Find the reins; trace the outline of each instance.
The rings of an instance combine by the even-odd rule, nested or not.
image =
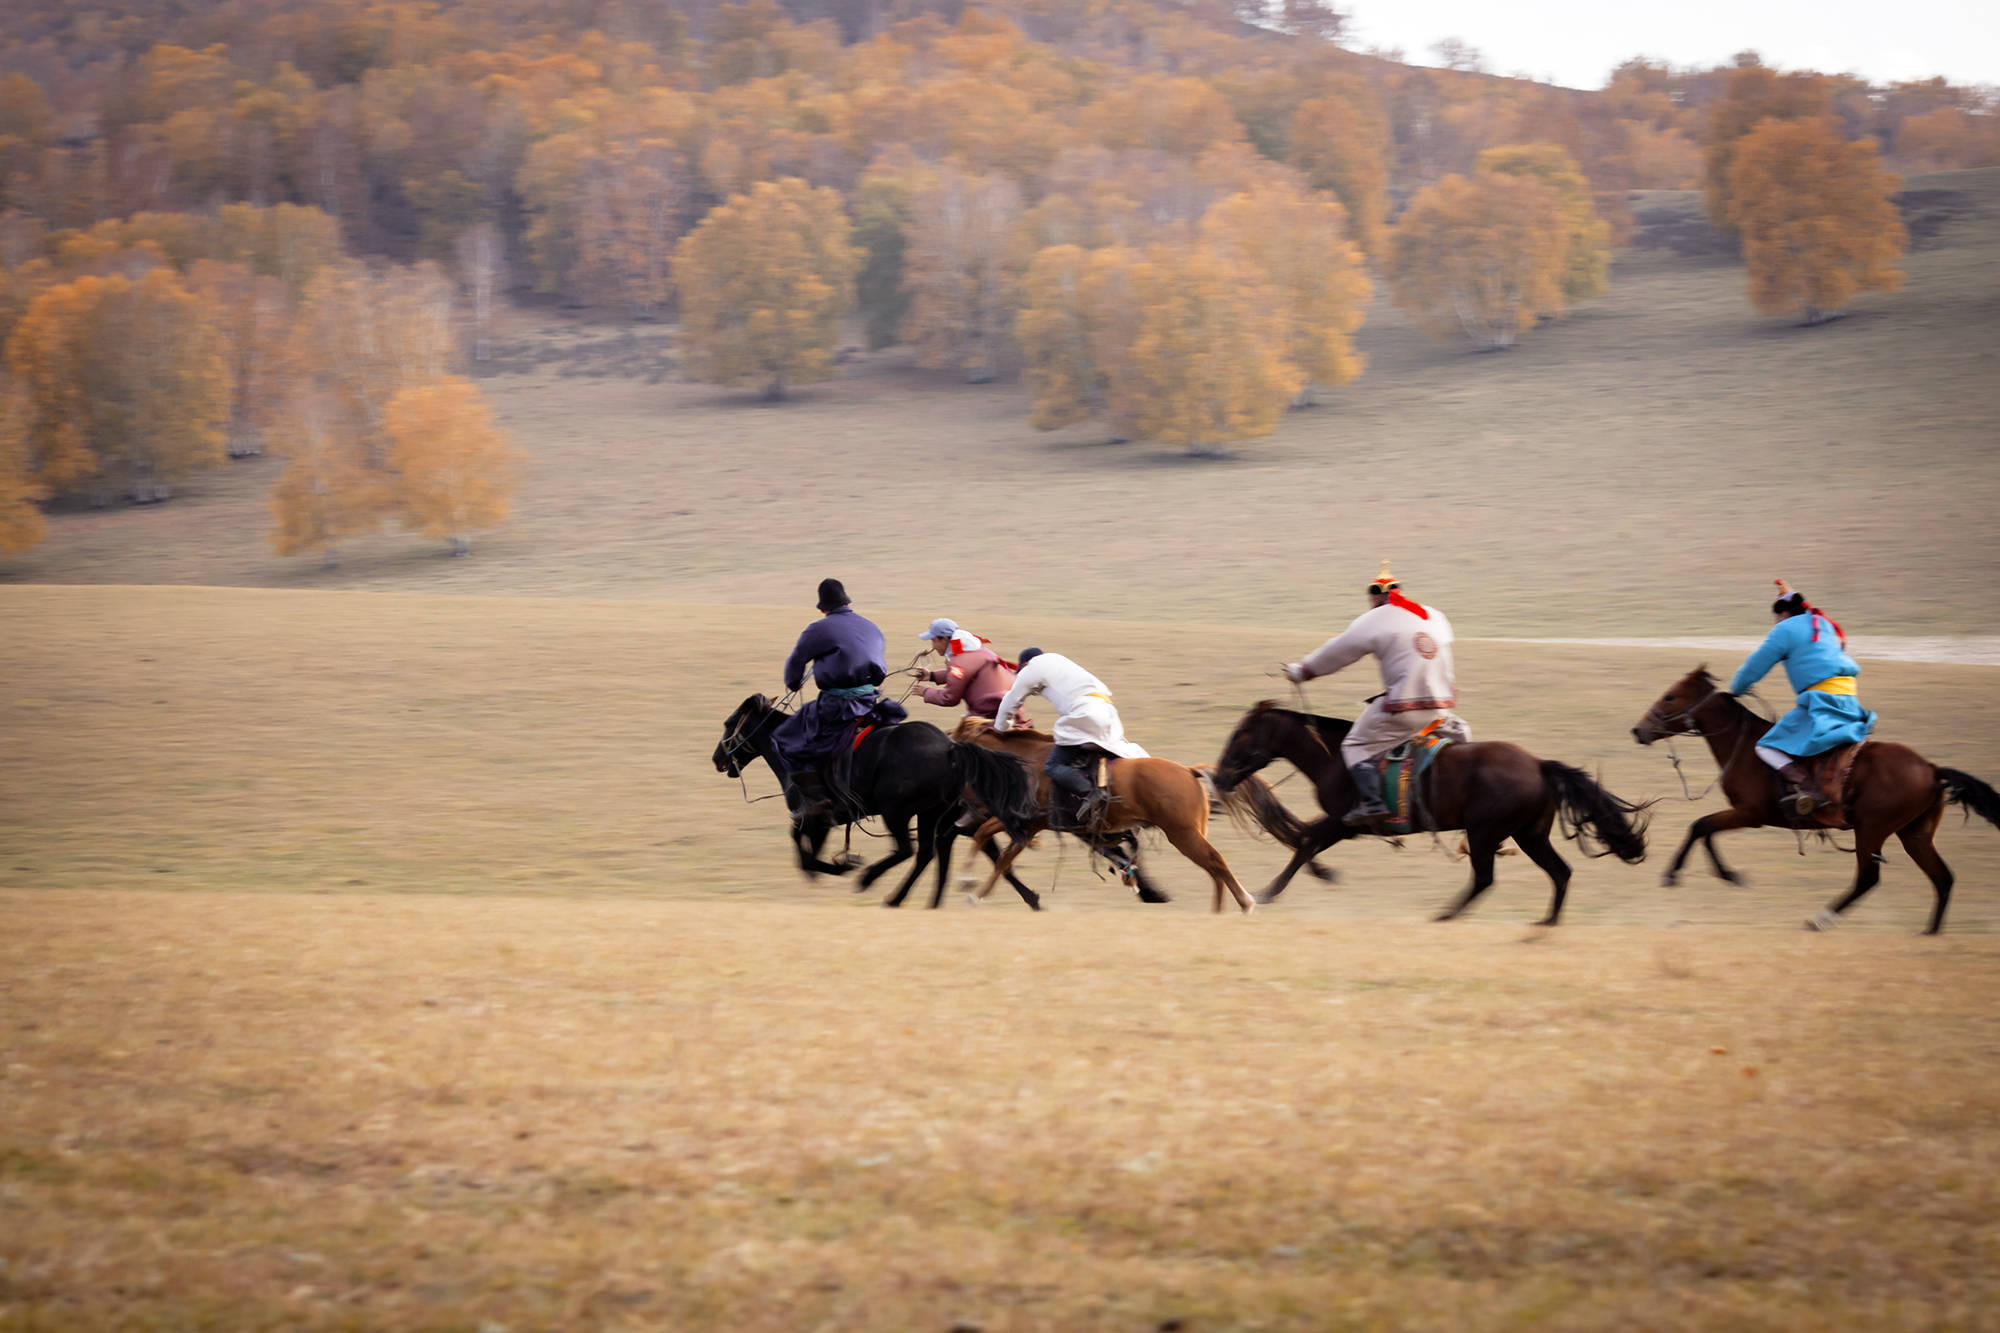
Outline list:
[[[1708,694],[1686,709],[1670,716],[1661,713],[1657,701],[1644,718],[1662,729],[1662,737],[1667,740],[1670,759],[1686,800],[1691,802],[1703,800],[1723,781],[1739,758],[1750,737],[1749,729],[1739,724],[1737,739],[1727,760],[1722,763],[1715,778],[1698,793],[1690,791],[1681,756],[1673,743],[1676,738],[1692,737],[1706,740],[1710,738],[1695,720],[1694,714],[1718,695],[1726,692],[1719,683],[1712,686]],[[1663,728],[1676,725],[1686,726],[1685,730],[1667,731]],[[1755,712],[1746,707],[1744,711],[1756,716]]]

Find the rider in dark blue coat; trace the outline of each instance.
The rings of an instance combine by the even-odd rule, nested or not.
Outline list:
[[[884,635],[876,625],[853,611],[842,583],[828,578],[819,584],[817,607],[824,614],[801,633],[783,671],[787,691],[799,691],[809,668],[818,686],[817,696],[804,704],[771,735],[785,772],[780,775],[809,802],[824,798],[822,771],[834,762],[859,725],[865,722],[890,723],[907,715],[900,705],[880,697],[877,689],[887,676]]]

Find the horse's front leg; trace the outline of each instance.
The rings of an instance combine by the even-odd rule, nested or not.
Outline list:
[[[824,874],[838,877],[849,873],[855,868],[851,862],[828,862],[820,858],[820,852],[832,830],[832,822],[818,815],[800,821],[793,826],[793,837],[801,868],[808,879]]]
[[[1870,827],[1857,831],[1854,850],[1857,862],[1856,880],[1846,894],[1806,922],[1806,929],[1816,931],[1830,930],[1839,915],[1878,884],[1881,874],[1881,863],[1878,854],[1886,841],[1887,830],[1879,827]]]
[[[1701,841],[1708,849],[1718,875],[1733,884],[1741,881],[1724,866],[1708,841],[1716,832],[1761,826],[1765,822],[1761,813],[1734,807],[1702,816],[1694,822],[1663,876],[1662,882],[1667,888],[1677,885],[1680,873],[1696,842]]]
[[[1308,826],[1289,863],[1262,893],[1257,896],[1257,902],[1268,905],[1281,894],[1300,870],[1311,864],[1316,856],[1346,836],[1346,828],[1339,820],[1330,816]]]

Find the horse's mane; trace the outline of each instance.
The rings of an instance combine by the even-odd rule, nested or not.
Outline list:
[[[1277,713],[1300,719],[1315,729],[1337,737],[1344,737],[1353,725],[1351,720],[1309,713],[1300,710],[1284,707],[1274,700],[1262,700],[1250,710],[1254,713]]]

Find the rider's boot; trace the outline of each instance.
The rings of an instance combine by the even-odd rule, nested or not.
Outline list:
[[[1810,815],[1818,808],[1830,803],[1824,792],[1820,789],[1807,765],[1795,760],[1778,771],[1781,777],[1790,784],[1793,790],[1780,803],[1788,805],[1794,814],[1801,817]]]
[[[1357,802],[1344,817],[1343,823],[1351,826],[1366,825],[1387,814],[1388,810],[1383,800],[1381,776],[1371,760],[1350,767],[1348,771],[1357,791]]]
[[[1043,768],[1052,785],[1049,818],[1049,828],[1060,831],[1072,831],[1086,826],[1082,818],[1083,809],[1096,790],[1088,775],[1078,767],[1070,763],[1049,762]]]
[[[835,814],[832,795],[820,770],[802,769],[791,773],[787,782],[789,801],[795,820],[801,820],[815,816],[830,818]]]

